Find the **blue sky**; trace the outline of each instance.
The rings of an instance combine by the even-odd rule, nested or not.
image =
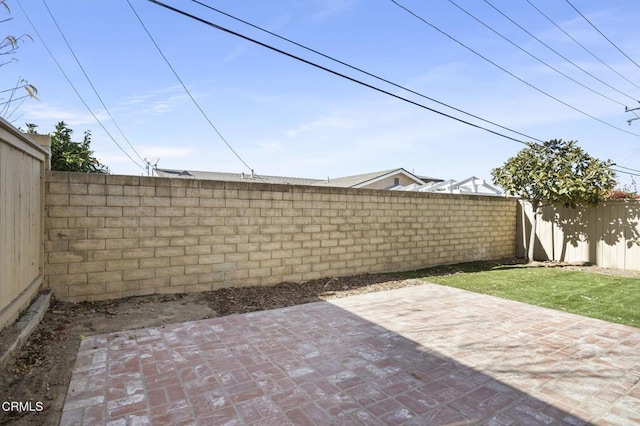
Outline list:
[[[443,178],[462,179],[473,175],[490,180],[490,172],[523,147],[518,143],[460,123],[348,81],[207,26],[143,0],[130,0],[155,40],[213,124],[247,164],[259,174],[325,178],[403,167],[415,173]],[[538,92],[470,52],[388,0],[202,0],[209,5],[435,99],[541,140],[556,138],[575,140],[592,155],[640,170],[640,137],[610,128]],[[46,0],[49,7],[105,104],[141,158],[160,158],[159,168],[239,172],[248,169],[224,144],[191,101],[142,28],[125,0]],[[628,97],[605,86],[555,54],[499,14],[484,0],[454,0],[463,8],[524,49],[588,87],[617,101],[608,100],[565,78],[491,32],[447,0],[397,0],[418,15],[522,79],[566,103],[615,126],[640,135],[640,119],[629,126],[624,106],[639,107],[640,89],[605,67],[559,31],[525,0],[488,0],[491,4],[566,57]],[[144,174],[120,149],[88,112],[53,61],[15,0],[7,0],[13,20],[2,24],[5,34],[31,34],[35,40],[23,43],[15,56],[19,60],[3,67],[0,79],[3,88],[12,86],[20,76],[38,87],[40,101],[28,100],[9,119],[17,126],[36,122],[40,133],[49,133],[60,119],[68,123],[79,141],[85,129],[92,131],[94,154],[116,174]],[[640,6],[636,0],[571,0],[572,4],[632,59],[640,64]],[[107,115],[63,41],[42,0],[19,0],[35,27],[91,109],[130,156],[141,162]],[[358,73],[220,15],[190,1],[165,0],[170,5],[433,108],[520,139],[526,138],[487,124]],[[563,0],[529,0],[615,70],[640,87],[640,68],[617,51]],[[629,183],[630,176],[619,174],[621,183]]]

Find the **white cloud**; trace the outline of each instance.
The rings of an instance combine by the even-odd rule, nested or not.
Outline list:
[[[136,111],[137,113],[141,114],[158,115],[165,114],[174,110],[179,106],[187,102],[189,99],[188,95],[184,94],[185,95],[178,95],[156,100],[149,102],[146,106],[141,109]]]
[[[134,113],[145,115],[158,115],[165,114],[172,111],[189,100],[189,96],[185,92],[181,85],[174,85],[162,89],[147,91],[142,93],[134,94],[126,98],[125,102],[118,109],[124,112],[133,110]]]
[[[344,111],[337,111],[305,123],[299,125],[293,129],[286,131],[285,133],[287,137],[292,138],[296,137],[304,133],[318,132],[328,130],[335,130],[351,128],[357,125],[357,121],[361,121],[355,115],[359,112],[354,110],[350,112]]]
[[[329,18],[349,11],[353,9],[356,4],[357,4],[358,0],[321,0],[317,2],[319,5],[319,9],[312,18],[316,20],[321,20]]]
[[[165,158],[186,157],[195,153],[195,149],[191,147],[159,147],[143,146],[138,150],[142,152],[148,159],[157,157],[161,158]]]
[[[59,121],[63,121],[72,128],[82,126],[93,125],[97,125],[96,120],[89,112],[80,112],[75,109],[70,109],[48,103],[33,103],[23,107],[21,121],[34,123],[39,126],[38,130],[43,133],[53,131],[55,126]],[[109,119],[106,112],[96,112],[96,117],[101,121]]]
[[[559,21],[553,17],[553,14],[543,8],[539,7],[546,15],[551,17],[557,25],[582,44],[591,50],[596,46],[609,46],[607,41],[596,31],[591,26],[585,19],[578,15],[573,10],[569,9],[573,17],[564,21]],[[603,30],[605,34],[611,35],[616,32],[626,32],[628,13],[624,13],[614,7],[613,8],[593,10],[582,10],[582,13],[597,27]],[[563,43],[581,50],[569,37],[540,15],[541,22],[544,22],[548,24],[547,30],[539,32],[538,37],[553,45],[559,43]],[[605,2],[601,2],[599,6],[608,6]],[[533,8],[531,9],[537,15]]]
[[[459,62],[452,62],[444,64],[429,67],[425,73],[410,78],[404,86],[409,88],[416,87],[423,87],[428,88],[435,83],[446,81],[453,81],[468,80],[469,73],[467,69],[469,65]],[[414,90],[419,91],[419,89]]]
[[[246,43],[242,43],[236,45],[233,50],[230,51],[222,60],[223,63],[229,63],[237,59],[245,54],[245,53],[248,49],[248,44]]]
[[[125,104],[137,104],[145,101],[151,99],[168,94],[174,94],[183,91],[182,85],[174,85],[158,89],[145,91],[146,92],[138,93],[134,94],[126,98]]]
[[[290,22],[292,18],[290,14],[286,13],[280,13],[271,19],[265,26],[266,29],[267,27],[270,31],[275,32],[283,28]]]
[[[267,154],[276,152],[281,151],[284,149],[283,144],[277,141],[262,141],[264,142],[259,142],[257,143],[258,147],[256,151]]]

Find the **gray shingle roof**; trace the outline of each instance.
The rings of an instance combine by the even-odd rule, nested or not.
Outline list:
[[[237,182],[251,182],[277,184],[308,185],[313,185],[323,181],[314,179],[261,175],[255,175],[253,178],[250,173],[232,173],[214,172],[183,170],[161,169],[155,169],[154,174],[159,177],[182,178],[205,180],[230,181]]]
[[[340,177],[332,179],[324,180],[320,183],[316,185],[336,187],[346,187],[344,188],[352,187],[365,182],[372,180],[390,173],[402,169],[391,169],[389,170],[381,171],[343,177]]]
[[[154,169],[154,175],[161,177],[198,179],[205,180],[230,181],[237,182],[251,182],[277,184],[306,185],[350,188],[367,182],[391,173],[399,171],[407,172],[401,168],[380,171],[343,177],[325,179],[316,179],[262,175],[255,175],[253,178],[250,173],[231,173],[165,169]],[[441,180],[433,178],[425,178],[425,182],[431,180]]]

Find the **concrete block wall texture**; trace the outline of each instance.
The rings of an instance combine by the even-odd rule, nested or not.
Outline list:
[[[434,265],[516,256],[516,203],[514,199],[472,195],[458,195],[233,182],[145,177],[48,172],[46,188],[45,280],[59,299],[71,301],[98,300],[156,293],[176,293],[215,290],[223,287],[272,285],[282,282],[302,282],[314,279],[355,274],[412,270]]]

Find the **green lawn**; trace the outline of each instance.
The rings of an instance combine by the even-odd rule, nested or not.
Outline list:
[[[403,278],[417,278],[430,282],[509,299],[613,322],[640,327],[640,279],[569,270],[561,268],[540,267],[521,265],[499,264],[488,262],[475,262],[434,268],[402,274]]]

